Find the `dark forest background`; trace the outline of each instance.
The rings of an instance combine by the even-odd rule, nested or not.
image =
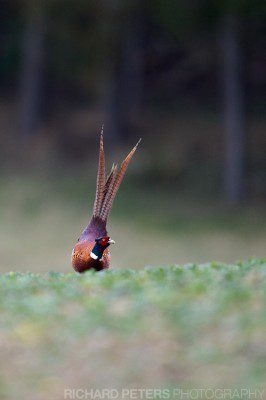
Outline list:
[[[233,1],[217,2],[200,0],[191,2],[179,1],[68,1],[1,1],[1,55],[0,74],[1,96],[1,167],[15,164],[18,158],[28,162],[30,152],[38,161],[40,156],[50,163],[53,158],[69,163],[79,163],[95,152],[95,139],[102,123],[105,123],[106,139],[112,148],[133,142],[140,136],[144,137],[144,147],[150,162],[145,163],[145,168],[160,174],[162,179],[183,178],[185,184],[191,184],[189,175],[201,174],[206,184],[213,185],[220,181],[228,201],[238,201],[241,196],[250,197],[265,195],[265,133],[264,129],[266,76],[266,7],[264,1]]]
[[[82,204],[84,213],[93,197],[99,133],[104,122],[106,150],[110,164],[115,159],[120,159],[139,138],[144,138],[133,163],[114,210],[114,219],[122,217],[130,223],[130,213],[137,213],[145,227],[172,232],[183,231],[195,220],[195,226],[202,226],[210,218],[210,233],[218,219],[217,230],[227,225],[228,230],[250,225],[252,232],[261,230],[265,216],[266,178],[266,116],[266,1],[216,1],[206,0],[184,1],[136,1],[35,0],[1,1],[0,48],[0,150],[1,190],[4,204],[2,213],[6,216],[6,225],[10,224],[5,207],[13,199],[12,215],[17,210],[27,218],[40,215],[40,207],[55,194],[62,193],[61,203],[72,202],[69,207],[73,209]],[[69,222],[69,244],[78,228]],[[207,250],[203,255],[196,252],[195,260],[207,259]],[[227,255],[224,249],[225,258],[239,256],[238,252]],[[18,215],[12,225],[17,226]],[[43,235],[47,231],[39,225]],[[254,247],[250,255],[257,255]]]

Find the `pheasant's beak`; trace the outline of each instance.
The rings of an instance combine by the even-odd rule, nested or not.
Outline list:
[[[115,244],[115,241],[113,239],[109,238],[108,243],[109,244]]]

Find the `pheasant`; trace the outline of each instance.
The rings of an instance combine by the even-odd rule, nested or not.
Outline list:
[[[99,271],[104,269],[108,269],[110,265],[110,253],[108,248],[111,244],[115,243],[107,233],[107,221],[110,210],[127,168],[136,150],[141,139],[138,142],[129,153],[122,163],[120,168],[114,163],[109,174],[105,179],[105,160],[103,138],[103,128],[100,137],[100,144],[98,170],[97,178],[96,191],[92,217],[88,225],[82,233],[72,251],[72,265],[75,271],[81,273],[91,269]]]

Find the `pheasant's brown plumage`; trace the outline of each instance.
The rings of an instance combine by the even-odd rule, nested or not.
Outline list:
[[[100,139],[100,143],[99,160],[98,169],[97,180],[96,189],[95,200],[93,210],[93,215],[97,217],[100,213],[103,199],[104,195],[105,177],[105,159],[103,141],[103,126],[102,129]]]
[[[130,161],[134,154],[139,144],[141,139],[138,142],[130,152],[122,163],[119,171],[117,173],[117,169],[115,166],[112,176],[106,195],[103,201],[100,216],[103,220],[107,219],[108,215],[110,211],[115,197],[118,190],[120,186],[125,173]]]
[[[72,252],[72,264],[74,269],[78,272],[83,272],[92,268],[98,270],[109,268],[110,262],[110,255],[108,247],[110,243],[109,241],[113,242],[107,235],[106,225],[109,213],[112,207],[113,202],[120,186],[128,166],[137,148],[140,141],[136,144],[124,160],[119,170],[117,165],[113,164],[110,173],[106,180],[105,175],[105,160],[103,138],[103,128],[100,137],[100,145],[98,169],[95,198],[92,217],[90,222],[81,235]],[[100,256],[97,258],[93,251],[99,251]],[[103,238],[102,241],[96,242],[99,244],[95,244],[96,238]],[[101,249],[101,244],[105,239],[104,246]]]

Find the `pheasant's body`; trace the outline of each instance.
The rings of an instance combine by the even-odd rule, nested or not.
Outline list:
[[[95,244],[95,242],[84,241],[76,244],[73,250],[72,257],[72,263],[74,270],[80,273],[90,269],[94,269],[98,271],[109,268],[110,260],[110,254],[109,249],[105,249],[101,260],[97,259],[96,260],[91,257],[90,254]]]
[[[107,234],[106,227],[106,223],[98,217],[93,217],[90,223],[81,235],[78,242],[75,246],[72,253],[72,264],[74,269],[78,272],[83,272],[87,270],[92,268],[98,270],[106,269],[109,267],[110,257],[110,253],[108,248],[104,250],[102,259],[93,259],[90,255],[95,245],[95,239],[106,236]]]
[[[86,228],[82,233],[72,252],[72,265],[76,272],[83,272],[90,269],[101,270],[109,268],[110,262],[110,255],[108,247],[110,244],[115,242],[107,235],[107,230],[106,228],[108,215],[110,211],[116,194],[118,190],[128,165],[132,157],[136,150],[138,143],[130,152],[123,162],[120,169],[118,170],[117,165],[113,165],[110,173],[106,180],[105,175],[105,161],[103,143],[103,135],[101,133],[99,162],[97,180],[96,193],[93,211],[93,215],[90,222]]]

